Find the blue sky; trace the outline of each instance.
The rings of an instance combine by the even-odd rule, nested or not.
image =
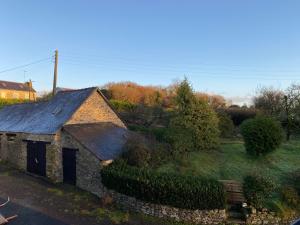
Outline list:
[[[55,49],[59,49],[59,86],[76,88],[100,85],[113,81],[132,81],[143,84],[167,85],[176,79],[181,79],[185,75],[189,78],[195,90],[221,94],[232,98],[236,101],[242,101],[254,94],[257,87],[264,85],[285,88],[292,82],[300,81],[300,1],[296,0],[205,0],[190,1],[162,0],[102,0],[60,1],[4,0],[0,2],[1,13],[0,18],[0,79],[24,82],[24,69],[26,79],[32,79],[37,90],[50,90],[52,86],[53,64],[51,59],[31,66],[4,73],[3,70],[52,56]]]

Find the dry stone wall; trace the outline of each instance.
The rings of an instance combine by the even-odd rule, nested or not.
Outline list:
[[[187,222],[197,224],[207,224],[214,225],[221,224],[226,221],[226,213],[225,209],[205,210],[191,210],[181,209],[173,207],[168,206],[149,203],[144,202],[136,199],[137,198],[132,197],[110,190],[105,190],[105,195],[110,196],[116,204],[120,206],[122,209],[135,212],[142,213],[152,216],[162,218],[169,219],[173,219],[177,221]]]
[[[281,218],[278,216],[273,212],[271,212],[266,209],[264,209],[260,211],[258,211],[254,209],[251,213],[247,218],[246,220],[246,224],[251,225],[290,225],[292,221],[293,221],[298,217],[300,216],[300,215],[291,215],[291,217],[289,218]]]

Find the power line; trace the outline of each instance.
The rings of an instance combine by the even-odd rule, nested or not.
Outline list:
[[[300,73],[300,70],[283,69],[271,69],[255,67],[251,66],[239,65],[221,65],[203,62],[199,60],[197,60],[190,64],[185,65],[183,64],[179,66],[184,67],[192,67],[199,68],[199,67],[203,68],[203,66],[210,67],[214,68],[214,69],[218,68],[222,70],[235,71],[245,71],[245,70],[249,71],[266,73],[270,72],[295,73]],[[140,66],[152,66],[154,65],[148,62],[146,64],[142,63],[137,63],[139,59],[130,58],[118,57],[108,57],[97,55],[85,55],[79,54],[81,55],[73,54],[63,54],[63,58],[67,59],[68,60],[79,61],[83,62],[86,61],[90,62],[91,61],[114,62],[122,62],[126,64],[128,64]],[[163,66],[165,67],[169,67],[174,68],[174,65],[171,65],[167,63],[163,63],[167,66]]]
[[[235,74],[227,72],[207,71],[194,69],[189,72],[190,75],[195,74],[193,75],[198,75],[202,74],[205,75],[205,78],[224,78],[242,80],[260,79],[261,80],[293,80],[298,79],[298,76],[295,77],[290,75],[291,76],[284,76],[284,78],[280,77],[273,76],[276,74],[272,74],[272,76],[265,76],[267,75],[262,76],[254,75],[242,76],[239,74]],[[147,73],[151,72],[153,76],[163,73],[171,74],[178,73],[188,73],[187,72],[186,70],[180,69],[175,70],[177,69],[152,68],[140,68],[126,65],[121,67],[120,66],[116,67],[115,66],[108,70],[112,71],[116,71],[137,72],[142,72],[140,73],[147,72]],[[82,65],[88,65],[90,69],[91,66],[97,68],[105,68],[108,66],[102,63],[96,63],[98,64],[93,63],[85,62],[87,63],[79,62],[75,62],[67,60],[63,60],[63,64],[70,65],[78,66],[82,67]]]
[[[46,57],[48,58],[45,58],[35,61],[25,64],[18,66],[17,66],[7,69],[0,71],[0,73],[10,72],[11,71],[26,67],[36,64],[46,61],[52,58],[50,57]]]

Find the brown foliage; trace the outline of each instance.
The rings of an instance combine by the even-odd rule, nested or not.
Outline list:
[[[197,98],[202,101],[206,102],[215,109],[217,108],[224,107],[225,107],[226,103],[226,101],[224,97],[220,95],[207,94],[207,93],[200,92],[196,92],[195,94],[196,98]]]
[[[111,98],[113,99],[125,101],[135,104],[142,104],[150,106],[159,105],[163,105],[168,102],[168,92],[166,88],[164,88],[156,86],[144,86],[131,82],[121,82],[117,83],[110,83],[105,85],[105,88],[109,90]]]
[[[149,106],[155,106],[159,105],[168,108],[174,107],[174,97],[176,96],[176,92],[179,84],[179,82],[175,82],[167,87],[153,86],[144,86],[131,82],[120,82],[116,83],[108,83],[103,87],[107,90],[106,96],[112,99],[129,102],[129,103],[146,105]],[[214,108],[224,107],[226,102],[224,97],[219,95],[215,95],[199,92],[195,92],[196,97],[208,103]]]

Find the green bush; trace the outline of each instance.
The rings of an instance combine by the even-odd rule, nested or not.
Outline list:
[[[23,103],[30,102],[27,100],[11,99],[0,99],[0,109],[5,106],[8,105]]]
[[[186,153],[194,151],[209,150],[217,148],[219,143],[219,137],[218,120],[216,112],[209,106],[207,102],[200,100],[196,98],[191,86],[186,77],[179,85],[176,90],[176,95],[174,98],[176,105],[177,110],[174,116],[170,120],[169,124],[166,138],[173,148],[172,150],[175,154],[179,154]]]
[[[101,171],[102,179],[103,184],[109,189],[111,189],[123,194],[131,196],[143,201],[158,204],[167,205],[180,208],[189,209],[223,209],[225,206],[225,195],[223,185],[216,180],[192,176],[186,176],[174,174],[163,173],[159,173],[152,170],[138,168],[129,166],[124,163],[116,163],[116,162]]]
[[[290,174],[288,178],[291,184],[297,191],[300,196],[300,169],[297,169],[299,170],[294,171],[291,173]]]
[[[289,206],[296,207],[297,207],[300,202],[300,198],[298,194],[296,189],[290,186],[283,186],[281,190],[281,196],[284,202],[286,202]]]
[[[116,111],[121,112],[130,112],[134,111],[137,107],[138,106],[134,104],[126,101],[116,100],[111,100],[109,101],[111,105]]]
[[[188,152],[206,150],[216,149],[219,144],[219,138],[218,119],[216,114],[213,110],[207,103],[203,102],[197,102],[188,109],[184,111],[178,113],[178,115],[171,119],[168,131],[168,140],[173,146],[174,151],[182,153],[183,152]]]
[[[147,166],[150,160],[151,155],[151,151],[147,144],[145,139],[141,136],[136,134],[131,134],[126,143],[124,147],[124,153],[122,154],[122,158],[130,165],[132,166],[143,167]]]
[[[274,191],[276,187],[275,184],[272,179],[268,178],[269,177],[264,177],[260,175],[249,175],[244,178],[243,187],[245,197],[248,203],[257,208],[261,208]]]
[[[250,154],[258,156],[273,151],[280,146],[283,138],[283,132],[280,123],[271,118],[267,117],[255,117],[257,118],[246,120],[241,126],[241,132],[244,139],[246,151]]]
[[[164,142],[166,139],[167,128],[161,127],[148,127],[140,125],[129,125],[128,128],[129,129],[133,131],[141,133],[145,135],[154,136],[158,142]]]
[[[225,113],[218,113],[219,123],[220,136],[224,138],[232,137],[234,132],[234,127],[235,129],[232,119]]]

